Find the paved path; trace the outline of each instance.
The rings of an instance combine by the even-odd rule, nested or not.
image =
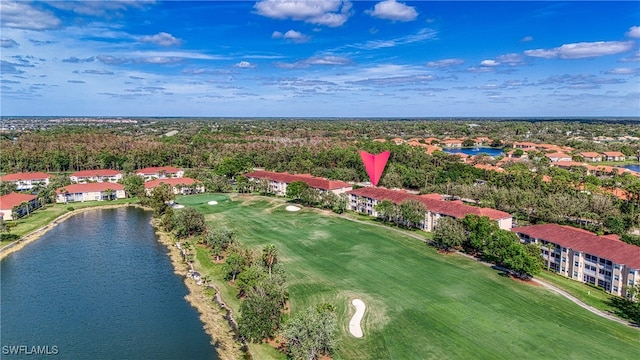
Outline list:
[[[533,278],[530,280],[544,287],[565,297],[579,306],[599,316],[640,330],[640,326],[627,321],[609,313],[600,310],[588,305],[572,295],[557,287],[539,279]],[[366,221],[355,219],[346,215],[337,215],[343,218],[352,221],[365,224],[382,227],[395,231],[422,241],[429,244],[429,240],[417,235],[412,234],[401,229],[392,227],[387,225],[373,223]],[[494,267],[495,265],[491,263],[484,262],[470,255],[460,252],[456,252],[461,255],[477,261],[484,265]]]

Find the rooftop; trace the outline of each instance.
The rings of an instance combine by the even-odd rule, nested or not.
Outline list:
[[[297,181],[301,181],[306,183],[313,188],[325,190],[331,190],[352,187],[352,185],[345,182],[334,180],[330,180],[323,178],[313,176],[309,174],[297,174],[295,175],[287,173],[282,173],[267,171],[253,171],[255,172],[246,173],[245,176],[251,178],[265,178],[269,180],[289,183]]]
[[[46,173],[40,172],[21,172],[19,173],[14,173],[3,176],[0,180],[5,181],[13,181],[42,180],[53,177],[51,175]]]
[[[36,199],[36,195],[17,193],[13,192],[5,195],[0,196],[0,209],[11,209],[15,206],[18,206],[24,202],[28,202]]]

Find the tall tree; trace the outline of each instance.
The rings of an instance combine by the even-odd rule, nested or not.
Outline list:
[[[238,321],[239,331],[244,338],[252,342],[260,343],[265,339],[273,336],[280,327],[283,318],[282,309],[278,300],[270,296],[264,289],[259,288],[249,292],[246,298],[240,305],[240,316]]]
[[[438,220],[437,224],[435,227],[433,237],[435,243],[440,247],[449,250],[463,244],[467,238],[464,226],[459,220],[449,217],[443,217]]]
[[[323,356],[331,356],[336,347],[337,341],[337,317],[333,306],[326,304],[313,308],[309,308],[302,312],[295,314],[284,326],[281,333],[285,341],[286,348],[290,357],[297,360],[313,360],[318,359]]]
[[[426,207],[423,203],[416,200],[405,200],[399,204],[400,210],[400,214],[408,226],[420,227],[420,223],[425,221],[427,211]]]
[[[277,262],[277,249],[275,245],[273,244],[269,244],[264,247],[262,257],[264,264],[267,268],[268,269],[269,277],[271,278],[272,269],[273,265]]]

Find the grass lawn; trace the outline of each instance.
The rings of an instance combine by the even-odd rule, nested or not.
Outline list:
[[[68,212],[68,206],[77,209],[100,206],[124,204],[137,202],[137,199],[126,199],[119,199],[111,201],[97,201],[77,202],[66,204],[49,204],[43,209],[38,209],[34,211],[27,217],[23,217],[17,220],[16,226],[11,227],[11,233],[21,237],[50,223],[58,217]],[[0,242],[0,248],[12,242],[10,240],[5,242]],[[8,221],[9,223],[13,223],[13,221]]]
[[[615,308],[608,304],[609,300],[613,298],[613,295],[606,293],[601,289],[592,287],[587,285],[567,278],[548,271],[542,271],[541,273],[535,276],[535,277],[545,281],[558,287],[577,298],[586,304],[603,311],[615,313]]]
[[[388,229],[354,222],[306,208],[298,212],[288,212],[284,209],[287,204],[279,199],[249,196],[197,195],[177,199],[179,203],[192,206],[206,214],[205,218],[211,226],[225,225],[236,230],[242,243],[258,249],[269,243],[275,244],[287,272],[292,313],[322,302],[328,302],[337,306],[340,328],[340,343],[335,359],[518,359],[571,358],[640,359],[640,331],[599,317],[579,307],[563,297],[540,287],[515,281],[501,275],[492,269],[460,255],[440,255],[434,249],[415,239]],[[354,298],[362,299],[367,306],[363,322],[364,338],[356,339],[348,333],[348,323],[355,310],[349,303]],[[200,249],[195,262],[203,273],[219,281],[221,277],[219,267],[211,262],[205,249]],[[238,305],[234,288],[221,289],[224,300],[237,311]],[[255,358],[280,357],[264,346],[252,346]],[[206,205],[209,200],[219,201],[217,205]]]

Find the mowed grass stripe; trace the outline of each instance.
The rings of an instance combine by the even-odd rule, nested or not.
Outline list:
[[[520,283],[499,275],[497,271],[458,255],[440,255],[432,248],[412,238],[384,228],[356,223],[308,208],[294,213],[285,211],[286,202],[277,199],[234,195],[231,200],[215,206],[200,206],[193,196],[179,200],[184,204],[187,199],[209,216],[213,226],[224,224],[237,230],[241,242],[248,246],[259,248],[271,242],[279,248],[279,258],[286,267],[293,313],[320,302],[330,302],[337,305],[341,327],[341,344],[335,359],[373,359],[484,358],[488,359],[595,358],[640,359],[640,331],[603,319],[580,308],[566,299],[540,287]],[[355,339],[348,334],[347,323],[355,311],[349,303],[352,298],[361,298],[368,306],[363,321],[364,339]]]

